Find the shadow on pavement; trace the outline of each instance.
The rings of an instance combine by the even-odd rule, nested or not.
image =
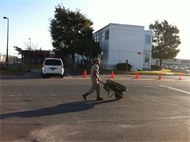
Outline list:
[[[10,117],[21,117],[25,118],[32,117],[47,116],[61,114],[76,112],[78,112],[88,110],[94,108],[95,105],[97,105],[105,103],[109,103],[114,102],[119,100],[116,99],[111,99],[113,100],[99,101],[90,101],[86,102],[84,101],[80,101],[68,103],[58,105],[54,107],[51,107],[39,109],[35,110],[19,112],[9,113],[0,115],[0,119],[4,119]]]

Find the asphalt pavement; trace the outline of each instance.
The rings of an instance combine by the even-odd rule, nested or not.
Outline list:
[[[135,75],[114,75],[113,80],[127,87],[130,90],[123,92],[124,98],[117,100],[114,96],[110,99],[104,92],[103,85],[101,85],[101,96],[105,99],[102,101],[96,101],[96,96],[95,92],[88,96],[88,102],[84,101],[82,94],[87,92],[91,88],[90,74],[85,79],[82,74],[73,74],[65,73],[65,77],[61,78],[58,76],[44,78],[40,77],[28,78],[21,79],[17,78],[7,79],[1,79],[1,98],[0,102],[1,108],[1,115],[0,122],[1,126],[0,141],[35,142],[41,142],[63,141],[67,142],[71,141],[82,142],[87,141],[91,142],[110,141],[127,141],[158,142],[162,141],[167,142],[185,142],[190,141],[190,101],[189,97],[190,93],[190,76],[183,76],[181,81],[178,76],[162,76],[161,80],[155,75],[139,75],[139,79],[135,79]],[[101,80],[105,81],[112,76],[108,74],[106,75],[101,75]]]

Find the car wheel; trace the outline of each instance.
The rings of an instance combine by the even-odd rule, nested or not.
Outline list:
[[[61,78],[63,78],[63,75],[61,75]]]
[[[45,78],[45,74],[42,74],[42,77]]]

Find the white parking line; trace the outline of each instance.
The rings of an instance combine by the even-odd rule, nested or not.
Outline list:
[[[190,92],[185,91],[171,87],[163,85],[159,85],[159,86],[164,87],[175,90],[181,92],[188,94],[190,94]]]
[[[68,73],[66,74],[71,78],[72,78]]]

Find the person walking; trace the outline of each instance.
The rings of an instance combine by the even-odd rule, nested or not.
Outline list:
[[[85,94],[82,95],[85,101],[89,101],[87,99],[88,94],[89,95],[96,90],[97,98],[97,100],[102,100],[104,99],[100,97],[100,89],[99,80],[100,82],[99,73],[99,66],[97,66],[101,63],[100,62],[99,58],[95,58],[94,60],[95,64],[91,67],[91,76],[92,86],[90,90]]]

